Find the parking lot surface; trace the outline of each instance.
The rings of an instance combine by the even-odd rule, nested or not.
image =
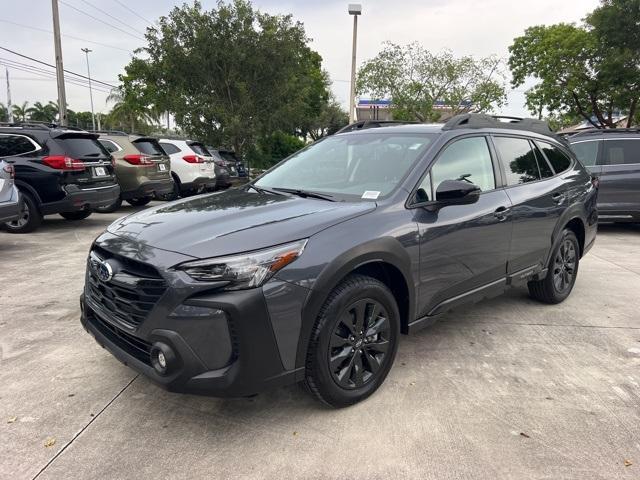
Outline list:
[[[78,298],[83,288],[85,261],[91,241],[114,219],[134,210],[127,206],[115,214],[93,215],[80,223],[49,216],[37,233],[20,236],[0,232],[0,479],[109,478],[404,478],[465,479],[513,478],[639,479],[640,471],[640,226],[602,226],[594,248],[582,262],[573,294],[562,305],[548,306],[532,302],[524,289],[446,315],[437,324],[410,337],[403,337],[394,367],[380,390],[366,401],[344,410],[330,410],[320,405],[297,386],[274,390],[252,398],[226,400],[167,393],[131,371],[100,347],[80,326]]]

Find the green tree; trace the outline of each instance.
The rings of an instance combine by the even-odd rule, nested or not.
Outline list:
[[[247,159],[252,167],[265,168],[269,168],[277,163],[281,160],[291,155],[305,146],[305,142],[297,136],[280,131],[276,131],[269,135],[259,138],[255,145],[251,146],[247,154]]]
[[[28,102],[24,101],[21,105],[17,105],[17,104],[12,105],[12,112],[14,119],[14,121],[25,121],[27,116],[28,106]]]
[[[278,130],[289,132],[306,130],[309,116],[317,116],[329,98],[327,77],[321,68],[321,57],[308,47],[308,39],[301,23],[293,21],[291,16],[271,15],[255,10],[247,0],[236,0],[231,3],[219,2],[212,10],[204,11],[199,2],[174,8],[167,17],[161,17],[156,28],[148,28],[146,36],[148,43],[126,68],[126,74],[122,77],[123,88],[136,92],[143,103],[164,111],[172,112],[178,125],[191,135],[216,145],[230,144],[239,154],[259,138]]]
[[[416,42],[403,46],[386,41],[383,50],[374,58],[365,62],[358,72],[357,91],[360,95],[367,94],[376,99],[388,99],[392,101],[394,118],[407,120],[438,121],[442,114],[435,109],[436,102],[442,102],[450,109],[452,115],[473,112],[477,113],[491,111],[494,106],[500,106],[504,104],[506,97],[503,75],[500,66],[500,60],[494,56],[478,59],[468,56],[457,58],[449,51],[438,54],[432,54]]]
[[[300,136],[304,138],[310,138],[315,141],[327,135],[331,135],[349,123],[348,113],[341,106],[335,98],[331,95],[328,102],[322,104],[318,112],[313,115],[310,115],[302,125],[300,129]]]
[[[640,93],[640,43],[638,29],[640,22],[640,2],[636,0],[604,0],[599,7],[586,17],[584,25],[562,24],[547,26],[535,26],[528,28],[523,36],[516,38],[510,48],[509,66],[512,73],[512,87],[520,87],[532,76],[538,83],[526,93],[527,105],[532,112],[540,114],[544,108],[553,114],[566,115],[579,115],[598,128],[615,128],[615,115],[621,111],[629,114],[628,125],[630,125],[637,110]]]
[[[67,113],[68,125],[71,126],[89,130],[93,128],[92,117],[92,113],[88,111],[81,112],[77,112],[68,108]]]
[[[58,107],[57,103],[51,101],[46,104],[43,104],[37,100],[30,109],[29,107],[26,111],[28,118],[33,121],[50,122],[54,122],[57,116],[58,112]]]
[[[7,107],[2,103],[0,103],[0,121],[8,121],[9,118],[8,111]]]
[[[112,128],[127,130],[132,133],[137,132],[148,133],[151,129],[150,124],[159,121],[153,110],[145,105],[140,96],[125,86],[121,86],[112,90],[107,98],[107,102],[113,102],[113,106],[104,122]]]

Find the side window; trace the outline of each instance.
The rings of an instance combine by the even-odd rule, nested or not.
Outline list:
[[[558,148],[550,144],[543,142],[537,142],[551,165],[556,173],[556,174],[561,173],[565,171],[570,167],[571,163],[571,159],[567,156]]]
[[[433,198],[432,194],[431,185],[431,175],[429,172],[424,178],[418,187],[415,196],[415,202],[417,203],[428,202]]]
[[[600,141],[586,141],[582,142],[571,144],[571,148],[583,166],[592,166],[596,165],[598,149]]]
[[[160,145],[165,152],[170,155],[176,153],[180,151],[177,147],[172,144],[163,142],[160,142]]]
[[[19,155],[39,150],[27,137],[16,135],[0,135],[0,157],[6,157]]]
[[[532,143],[541,176],[541,178],[548,178],[554,176],[554,172],[545,158],[535,144]]]
[[[112,141],[99,139],[98,141],[102,144],[109,153],[112,153],[117,151],[121,149],[113,142]]]
[[[640,140],[628,139],[624,140],[604,140],[603,159],[603,164],[606,165],[629,164],[640,164]]]
[[[527,139],[508,137],[494,137],[494,142],[497,150],[504,165],[506,175],[507,185],[511,186],[539,180],[541,178],[540,173],[534,152],[530,143]]]
[[[433,189],[434,193],[443,180],[462,180],[476,185],[483,191],[495,189],[495,178],[489,149],[485,137],[471,137],[456,141],[445,148],[436,161],[431,170]]]

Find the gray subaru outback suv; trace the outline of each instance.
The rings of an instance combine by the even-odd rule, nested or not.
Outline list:
[[[83,327],[117,358],[169,390],[223,396],[251,395],[269,387],[304,381],[317,398],[335,407],[350,405],[368,397],[382,384],[394,360],[400,336],[427,326],[453,307],[500,294],[510,287],[527,286],[532,297],[547,304],[566,300],[575,283],[580,260],[596,240],[596,190],[590,176],[564,143],[541,122],[527,119],[507,124],[488,116],[462,115],[443,125],[401,125],[357,130],[328,137],[294,154],[244,187],[172,202],[116,220],[93,244],[87,261],[86,282],[81,302]]]
[[[611,222],[640,222],[640,129],[614,129],[608,130],[590,129],[568,137],[570,144],[577,157],[588,170],[598,178],[599,185],[598,208],[600,221]]]

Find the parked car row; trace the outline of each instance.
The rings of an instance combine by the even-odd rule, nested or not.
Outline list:
[[[80,220],[88,217],[93,212],[107,213],[116,211],[125,201],[134,206],[144,206],[153,199],[170,200],[180,197],[230,187],[232,176],[238,176],[241,169],[234,163],[230,174],[231,159],[223,158],[219,150],[212,153],[200,142],[188,140],[160,139],[114,131],[101,131],[89,132],[75,128],[35,122],[0,123],[0,223],[11,233],[27,233],[37,229],[45,215],[58,214],[69,220]],[[224,152],[232,156],[234,152]]]

